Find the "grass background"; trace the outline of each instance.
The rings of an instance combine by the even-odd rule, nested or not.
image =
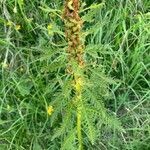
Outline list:
[[[63,7],[63,2],[60,0],[43,0],[39,1],[35,0],[1,0],[0,3],[0,149],[16,149],[20,150],[31,149],[35,150],[42,149],[59,149],[58,141],[53,142],[50,140],[53,133],[52,125],[53,117],[49,117],[46,112],[46,108],[51,102],[53,105],[53,98],[58,96],[54,94],[57,88],[57,82],[61,82],[64,73],[62,70],[66,65],[65,49],[66,43],[62,26],[63,24],[59,16]],[[91,22],[84,24],[84,31],[93,32],[86,37],[86,52],[90,54],[93,58],[92,60],[93,64],[97,62],[103,66],[105,74],[117,80],[117,84],[110,86],[110,90],[111,94],[105,103],[105,106],[112,111],[120,120],[126,132],[119,134],[116,131],[110,132],[104,126],[101,130],[101,138],[97,141],[95,145],[88,145],[89,149],[97,150],[101,149],[116,150],[150,150],[150,41],[149,43],[150,35],[150,4],[149,0],[107,0],[103,8],[94,12],[94,18]],[[89,7],[93,2],[101,3],[100,0],[95,1],[87,0],[86,2]],[[54,108],[55,110],[60,108]]]

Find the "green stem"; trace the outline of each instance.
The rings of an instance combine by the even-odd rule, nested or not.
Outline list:
[[[82,112],[81,104],[82,100],[81,95],[81,91],[79,91],[79,95],[77,95],[77,104],[78,102],[77,107],[77,132],[78,140],[79,148],[77,149],[82,150],[82,129],[81,125],[82,119],[82,114],[81,116]],[[77,93],[75,94],[78,94],[78,91],[76,91]]]
[[[68,41],[68,47],[67,51],[69,55],[69,60],[76,63],[77,65],[75,70],[73,65],[67,70],[71,70],[72,71],[68,71],[72,73],[74,77],[74,81],[75,85],[74,84],[75,94],[76,104],[77,108],[76,112],[77,118],[77,131],[78,145],[79,143],[78,149],[81,150],[83,149],[82,143],[82,109],[81,105],[82,101],[81,95],[82,97],[82,92],[83,80],[82,82],[83,76],[77,71],[81,71],[83,68],[84,67],[83,52],[84,47],[82,43],[80,35],[81,35],[82,23],[82,21],[79,15],[79,9],[80,5],[79,0],[66,0],[64,12],[63,16],[65,24],[66,30],[66,37]]]
[[[81,125],[81,112],[80,108],[77,108],[77,133],[79,145],[79,150],[82,150],[82,138]]]

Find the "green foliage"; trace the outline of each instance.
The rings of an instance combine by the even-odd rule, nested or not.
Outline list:
[[[31,149],[36,150],[40,149],[55,150],[59,149],[66,150],[77,150],[76,111],[76,104],[73,98],[72,77],[66,73],[67,55],[66,51],[67,45],[64,32],[64,25],[61,18],[62,14],[63,4],[60,0],[53,0],[49,1],[45,0],[38,1],[34,0],[25,1],[21,0],[13,0],[9,1],[2,1],[0,7],[0,149],[16,149],[20,150]],[[95,1],[93,2],[88,0],[83,3],[80,13],[84,23],[82,39],[86,46],[84,56],[86,63],[85,69],[83,70],[85,79],[82,98],[83,100],[81,105],[82,111],[82,128],[84,149],[94,150],[105,149],[112,150],[129,149],[134,150],[149,149],[150,136],[149,118],[150,114],[149,110],[150,104],[150,65],[149,52],[150,46],[149,42],[150,30],[149,22],[150,18],[149,9],[150,4],[149,0],[140,1],[122,0]],[[50,117],[47,113],[47,106],[53,106],[54,111]],[[19,24],[21,29],[17,28]]]

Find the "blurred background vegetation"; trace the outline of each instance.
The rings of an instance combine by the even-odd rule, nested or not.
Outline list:
[[[51,137],[55,130],[52,126],[55,117],[48,115],[46,109],[49,104],[53,104],[53,98],[58,96],[54,94],[57,88],[57,82],[62,83],[62,78],[66,64],[65,48],[67,44],[64,33],[63,23],[61,19],[61,15],[63,8],[63,0],[1,0],[0,3],[0,150],[13,149],[23,150],[32,149],[36,150],[41,149],[47,149],[51,150],[59,149],[59,141],[51,141]],[[105,3],[100,9],[96,9],[88,14],[86,11],[81,15],[86,14],[87,20],[92,14],[93,18],[84,24],[83,32],[88,34],[85,39],[86,49],[86,53],[91,56],[89,62],[101,65],[106,75],[116,80],[116,84],[112,84],[109,88],[110,94],[105,101],[105,106],[115,114],[121,122],[125,132],[119,134],[115,129],[111,132],[104,126],[100,131],[100,137],[93,146],[87,143],[88,150],[149,150],[150,148],[150,41],[150,0],[106,0],[105,2],[100,0],[84,0],[82,2],[85,7],[96,6],[95,4]],[[54,107],[54,111],[61,108],[61,106],[57,108]],[[53,126],[57,126],[57,121]]]

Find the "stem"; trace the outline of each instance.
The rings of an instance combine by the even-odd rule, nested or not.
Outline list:
[[[82,150],[82,138],[81,125],[81,110],[78,106],[77,108],[77,128],[78,140],[79,146],[79,150]]]
[[[81,126],[82,122],[82,82],[81,77],[77,76],[79,77],[77,79],[75,75],[75,80],[76,84],[75,85],[76,95],[77,109],[77,132],[78,140],[79,148],[77,149],[82,150],[82,130],[81,132],[82,128]]]
[[[65,7],[63,17],[66,29],[66,37],[68,41],[68,49],[67,49],[69,64],[67,69],[68,73],[69,73],[73,76],[74,80],[74,85],[73,87],[75,91],[75,96],[77,111],[76,109],[77,119],[77,129],[78,145],[79,143],[78,149],[81,150],[82,150],[83,146],[82,145],[82,130],[81,132],[82,124],[82,100],[83,82],[83,73],[84,63],[83,56],[84,46],[81,41],[81,31],[83,22],[82,21],[79,15],[79,0],[66,0],[65,3]]]

